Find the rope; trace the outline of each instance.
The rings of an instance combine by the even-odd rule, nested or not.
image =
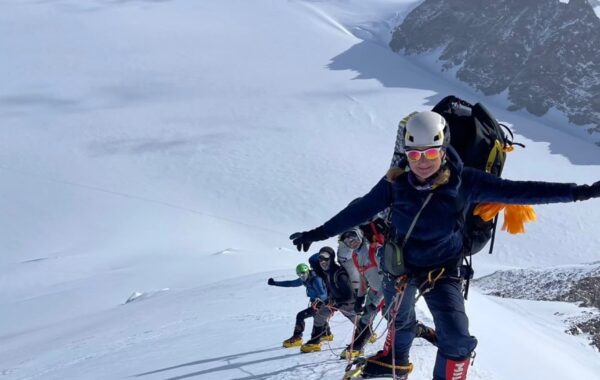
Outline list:
[[[354,318],[353,330],[352,335],[352,339],[350,345],[350,349],[346,351],[347,361],[347,367],[351,367],[353,358],[352,359],[352,355],[354,344],[354,342],[357,336],[356,334],[357,324],[359,320],[359,316],[357,313]],[[360,335],[364,330],[358,335],[359,337]]]
[[[441,269],[436,269],[429,271],[427,275],[427,279],[421,283],[418,288],[419,293],[415,300],[415,304],[419,299],[419,298],[430,291],[435,287],[435,283],[442,278],[445,277],[445,268],[439,268]],[[439,271],[437,275],[434,276],[434,272]]]
[[[408,275],[404,275],[397,279],[395,284],[397,292],[397,295],[400,295],[396,301],[397,303],[394,308],[393,318],[390,318],[389,323],[395,323],[395,318],[404,297],[405,291],[407,287],[408,283]],[[396,380],[395,350],[395,328],[394,333],[391,339],[392,351],[392,379]]]
[[[333,316],[334,312],[339,309],[337,309],[334,307],[329,305],[325,305],[330,311],[329,315],[327,318],[325,326],[327,326],[331,327],[330,325],[330,321]],[[336,354],[336,353],[331,346],[331,345],[328,340],[327,342],[326,340],[326,344],[329,350],[334,356],[339,357],[340,354]],[[317,336],[319,337],[326,333],[326,329],[325,329]]]

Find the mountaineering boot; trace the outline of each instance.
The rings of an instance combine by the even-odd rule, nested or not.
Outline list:
[[[340,355],[340,359],[355,359],[359,357],[363,356],[363,348],[366,342],[371,334],[371,330],[370,326],[367,326],[360,322],[356,326],[353,335],[353,340]]]
[[[311,339],[304,344],[300,347],[301,352],[306,353],[321,351],[321,339],[327,329],[323,326],[320,327],[314,326],[311,333]]]
[[[384,351],[380,351],[375,355],[368,358],[366,364],[362,369],[361,374],[363,378],[384,377],[394,377],[398,380],[406,380],[413,368],[412,363],[400,363],[398,362],[392,363],[392,358],[391,353],[385,353]]]
[[[285,348],[298,347],[302,345],[303,344],[303,340],[301,336],[295,336],[295,335],[290,338],[283,341],[283,347]]]
[[[361,352],[367,341],[371,336],[371,330],[370,326],[366,326],[362,323],[358,323],[355,329],[354,336],[354,342],[350,345],[348,345],[347,350],[350,350],[352,347],[352,351],[356,351]]]
[[[438,352],[435,363],[434,368],[434,380],[466,380],[467,372],[471,360],[470,356],[466,358],[460,359],[453,359],[447,358],[443,356]]]
[[[316,343],[308,343],[301,345],[300,350],[301,352],[306,353],[317,352],[321,351],[321,344],[320,342]]]
[[[321,342],[329,341],[333,341],[334,336],[331,331],[329,324],[327,323],[325,326],[325,330],[323,334],[320,339]]]
[[[361,351],[357,350],[350,350],[350,347],[347,347],[340,355],[340,359],[355,359],[359,357],[364,355],[365,354]]]
[[[417,322],[416,331],[415,337],[422,338],[426,340],[435,346],[437,346],[437,336],[436,331],[432,328],[425,325],[420,322]]]

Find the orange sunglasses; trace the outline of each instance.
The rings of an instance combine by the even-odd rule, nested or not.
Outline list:
[[[409,161],[419,161],[423,155],[427,160],[435,160],[441,156],[442,147],[432,147],[434,148],[429,148],[425,150],[407,150],[406,155]]]

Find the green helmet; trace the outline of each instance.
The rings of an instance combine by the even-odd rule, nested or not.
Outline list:
[[[299,277],[301,274],[305,274],[310,272],[310,269],[308,265],[304,263],[301,263],[296,266],[296,272]]]

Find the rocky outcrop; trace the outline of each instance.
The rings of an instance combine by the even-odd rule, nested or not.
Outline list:
[[[600,350],[600,263],[591,263],[591,264],[567,267],[538,269],[525,269],[505,271],[500,271],[488,276],[475,280],[474,284],[486,294],[507,298],[550,301],[559,301],[576,303],[582,307],[590,308],[594,311],[586,311],[578,318],[566,321],[569,326],[565,332],[575,335],[583,333],[588,335],[592,344]]]
[[[457,68],[456,77],[488,95],[498,94],[507,90],[508,98],[512,103],[511,110],[524,108],[536,115],[543,115],[553,107],[568,116],[570,122],[580,125],[592,125],[587,131],[600,134],[600,20],[587,0],[572,0],[567,4],[554,0],[427,0],[415,8],[393,32],[390,46],[394,51],[409,54],[417,54],[440,50],[439,59],[445,69]]]

